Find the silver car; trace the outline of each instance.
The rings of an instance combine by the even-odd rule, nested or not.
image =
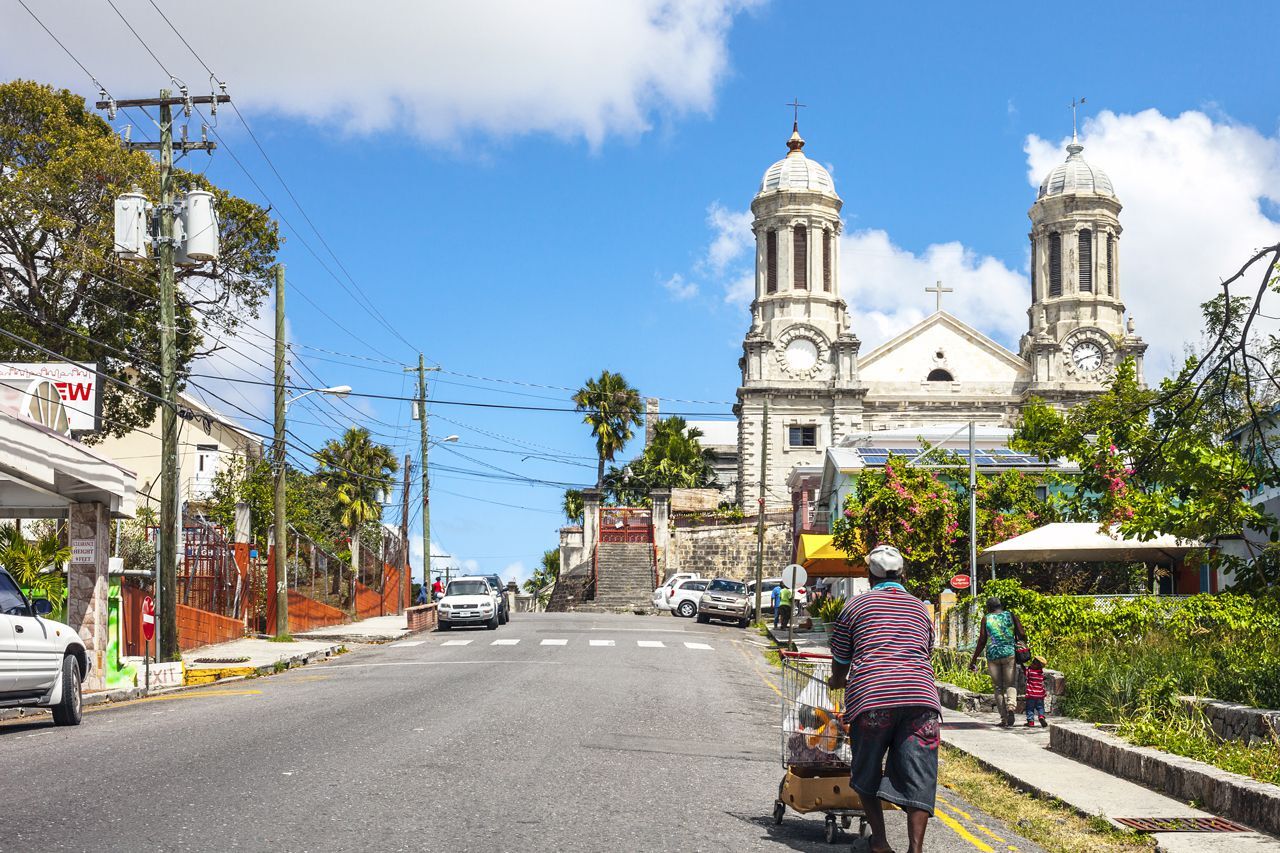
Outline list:
[[[746,585],[742,582],[723,578],[716,578],[709,583],[698,602],[697,621],[706,624],[711,618],[734,621],[741,627],[745,627],[749,624],[753,603],[748,597]]]

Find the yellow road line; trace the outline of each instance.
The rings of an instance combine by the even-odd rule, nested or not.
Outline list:
[[[207,690],[203,691],[149,697],[97,705],[84,708],[84,712],[93,712],[145,703],[178,700],[196,699],[210,697],[260,695],[262,690]]]
[[[1007,844],[1007,840],[992,831],[974,819],[972,815],[946,800],[939,797],[936,803],[944,805],[955,815],[969,822],[978,830],[998,843]]]
[[[752,667],[762,682],[781,698],[785,698],[779,688],[772,682],[767,677],[757,664],[739,644],[735,641],[733,644],[736,649]]]
[[[934,816],[955,833],[983,853],[996,853],[993,848],[972,834],[958,821],[940,809],[936,809]]]

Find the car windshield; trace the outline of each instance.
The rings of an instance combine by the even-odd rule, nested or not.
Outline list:
[[[487,595],[490,591],[490,587],[486,581],[457,581],[451,582],[448,586],[446,594],[450,596],[461,595]]]
[[[728,592],[741,594],[745,592],[745,585],[741,582],[720,579],[710,582],[709,591]]]

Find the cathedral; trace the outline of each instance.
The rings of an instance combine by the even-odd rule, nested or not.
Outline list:
[[[1145,344],[1126,320],[1120,271],[1121,205],[1107,174],[1087,162],[1074,134],[1063,161],[1046,176],[1030,209],[1031,273],[1027,329],[1015,353],[943,310],[944,283],[934,285],[938,310],[918,324],[865,354],[850,322],[840,280],[841,199],[827,170],[804,154],[805,142],[794,125],[786,156],[768,168],[751,205],[755,243],[755,292],[740,364],[741,378],[734,410],[737,417],[737,446],[709,442],[725,468],[736,471],[736,483],[721,482],[746,506],[755,501],[763,466],[768,506],[789,505],[786,480],[795,467],[822,465],[825,449],[853,435],[885,430],[976,422],[985,426],[1010,427],[1032,396],[1065,408],[1103,390],[1118,362],[1133,357],[1141,377]]]

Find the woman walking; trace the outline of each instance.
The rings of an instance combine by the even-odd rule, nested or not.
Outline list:
[[[979,637],[968,669],[976,671],[978,656],[985,651],[988,670],[992,681],[995,703],[1001,715],[1001,727],[1010,727],[1014,725],[1017,700],[1016,675],[1016,651],[1018,642],[1025,643],[1025,633],[1016,614],[1006,610],[998,597],[992,597],[988,599]]]

